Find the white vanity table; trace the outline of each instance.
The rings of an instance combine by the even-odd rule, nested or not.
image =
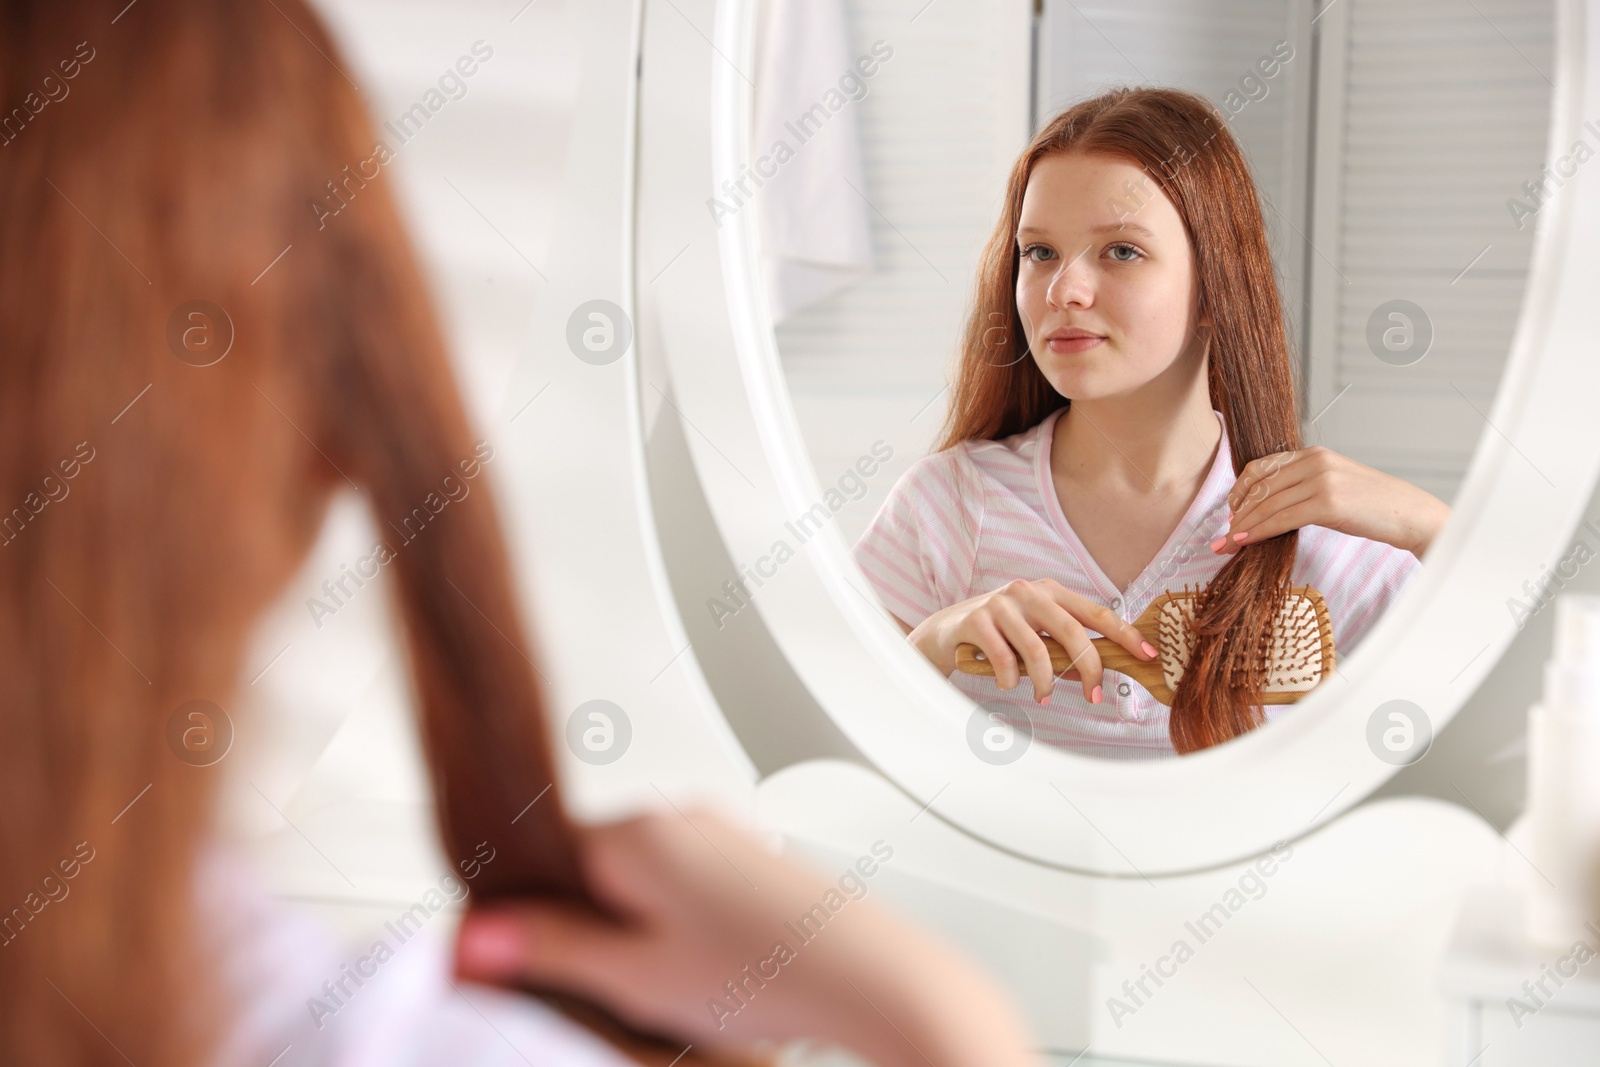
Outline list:
[[[929,668],[872,600],[837,531],[824,528],[723,627],[712,625],[703,604],[822,494],[785,386],[758,273],[753,211],[715,222],[704,202],[748,158],[755,4],[747,0],[586,0],[566,12],[583,54],[560,202],[527,357],[517,363],[493,437],[508,457],[500,480],[518,543],[528,546],[527,597],[560,735],[568,713],[594,698],[615,702],[631,719],[632,747],[613,763],[566,759],[565,779],[573,809],[595,818],[649,803],[706,798],[743,812],[826,869],[881,837],[896,853],[871,891],[941,930],[989,967],[1016,994],[1053,1062],[1081,1067],[1371,1065],[1402,1067],[1586,1063],[1582,1058],[1502,1059],[1505,983],[1528,976],[1486,938],[1499,912],[1455,923],[1472,886],[1503,861],[1498,832],[1467,807],[1416,796],[1362,803],[1400,769],[1368,748],[1368,721],[1380,704],[1407,699],[1441,732],[1515,635],[1503,605],[1567,543],[1600,470],[1600,435],[1586,432],[1600,388],[1595,292],[1600,280],[1600,168],[1583,168],[1544,212],[1510,360],[1456,510],[1412,587],[1366,639],[1372,649],[1275,727],[1180,760],[1112,764],[1037,745],[1005,768],[976,761],[963,738],[971,706]],[[415,781],[387,797],[314,795],[296,832],[349,845],[339,864],[363,889],[354,894],[286,833],[279,863],[299,895],[352,901],[348,914],[386,915],[432,868]],[[1550,144],[1568,146],[1600,108],[1600,3],[1564,0]],[[631,320],[632,344],[601,362],[575,359],[565,346],[575,309],[606,299]],[[1138,997],[1127,992],[1183,939],[1196,951]],[[1240,882],[1279,841],[1293,854],[1243,890]],[[366,742],[346,730],[322,762],[333,771]],[[1593,1009],[1594,988],[1568,984],[1560,1011]],[[1228,918],[1202,942],[1189,927],[1221,903]]]

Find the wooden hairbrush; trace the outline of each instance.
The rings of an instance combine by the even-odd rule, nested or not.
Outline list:
[[[1266,683],[1261,699],[1263,704],[1295,703],[1333,673],[1337,662],[1330,619],[1324,599],[1316,588],[1301,586],[1289,589],[1280,606],[1266,655]],[[1200,590],[1177,593],[1169,591],[1157,597],[1132,624],[1159,652],[1149,661],[1136,656],[1107,637],[1090,638],[1105,668],[1132,678],[1162,704],[1170,707],[1194,644],[1194,614]],[[994,670],[979,647],[966,642],[957,647],[957,669],[967,674],[993,676]],[[1056,675],[1072,667],[1072,656],[1052,637],[1041,634]]]

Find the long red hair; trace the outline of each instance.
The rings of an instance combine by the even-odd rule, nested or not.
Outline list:
[[[1020,259],[1015,236],[1029,176],[1038,160],[1053,153],[1091,152],[1117,156],[1139,164],[1177,209],[1189,237],[1195,261],[1201,309],[1214,323],[1207,375],[1211,404],[1224,415],[1236,475],[1254,458],[1300,447],[1301,439],[1284,317],[1259,200],[1245,157],[1220,114],[1203,98],[1171,88],[1117,89],[1070,107],[1038,132],[1011,170],[999,219],[983,251],[939,451],[970,440],[998,439],[1027,429],[1069,402],[1054,389],[1028,353],[1028,335],[1014,302]],[[1179,754],[1224,742],[1260,725],[1264,673],[1260,654],[1288,584],[1297,549],[1297,534],[1292,532],[1245,547],[1209,582],[1197,612],[1197,641],[1170,711],[1170,737]]]
[[[335,219],[312,210],[349,166],[373,156],[374,133],[330,37],[302,0],[143,0],[112,19],[122,4],[0,0],[0,99],[7,108],[0,152],[0,512],[9,522],[0,538],[0,725],[0,913],[11,919],[0,949],[0,1063],[198,1065],[211,1055],[231,1009],[217,1001],[213,959],[192,919],[194,869],[222,769],[185,764],[167,745],[173,711],[196,698],[233,709],[251,625],[305,559],[335,489],[358,486],[382,528],[409,515],[475,447],[429,300],[384,177],[365,182]],[[488,839],[498,855],[471,884],[477,897],[517,893],[584,899],[575,841],[557,790],[511,822],[554,777],[538,682],[530,665],[492,492],[481,482],[402,550],[392,567],[446,854],[454,864]],[[230,316],[236,337],[227,356],[209,367],[178,358],[168,336],[175,310],[191,300],[211,301]],[[76,863],[65,900],[38,905],[65,878],[65,863]]]

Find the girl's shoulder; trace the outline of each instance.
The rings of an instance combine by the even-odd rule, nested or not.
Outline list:
[[[1328,582],[1347,579],[1365,583],[1376,577],[1391,577],[1404,580],[1421,567],[1421,563],[1412,552],[1388,544],[1317,525],[1300,527],[1298,534],[1297,569]]]
[[[1348,655],[1392,605],[1423,565],[1409,550],[1319,526],[1310,525],[1299,528],[1293,583],[1319,589],[1327,605],[1333,627],[1334,642],[1341,655]]]
[[[1004,482],[1010,482],[1031,477],[1035,472],[1050,429],[1059,412],[1053,412],[1028,428],[1004,437],[992,439],[979,438],[963,441],[936,455],[947,454],[946,467],[966,466],[974,473]]]
[[[974,456],[994,457],[1003,453],[1032,460],[1037,457],[1038,452],[1057,418],[1066,409],[1058,409],[1048,414],[1028,428],[1004,437],[991,439],[973,439],[963,442],[958,446],[965,449]]]
[[[919,457],[900,475],[889,495],[889,504],[896,510],[907,512],[929,507],[942,511],[956,508],[981,514],[987,502],[998,494],[1028,500],[1038,487],[1040,452],[1053,415],[1018,433],[997,439],[969,439]]]
[[[899,476],[891,492],[891,497],[924,491],[931,487],[956,483],[960,472],[959,468],[968,462],[964,453],[964,443],[949,448],[928,453],[913,460]]]

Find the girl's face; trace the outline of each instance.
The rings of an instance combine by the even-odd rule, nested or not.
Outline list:
[[[1075,152],[1050,154],[1036,162],[1027,183],[1016,237],[1020,258],[1015,299],[1034,361],[1059,394],[1072,399],[1092,399],[1131,394],[1169,371],[1181,374],[1180,355],[1196,361],[1205,349],[1197,341],[1198,288],[1190,242],[1177,210],[1144,169],[1123,157]]]

